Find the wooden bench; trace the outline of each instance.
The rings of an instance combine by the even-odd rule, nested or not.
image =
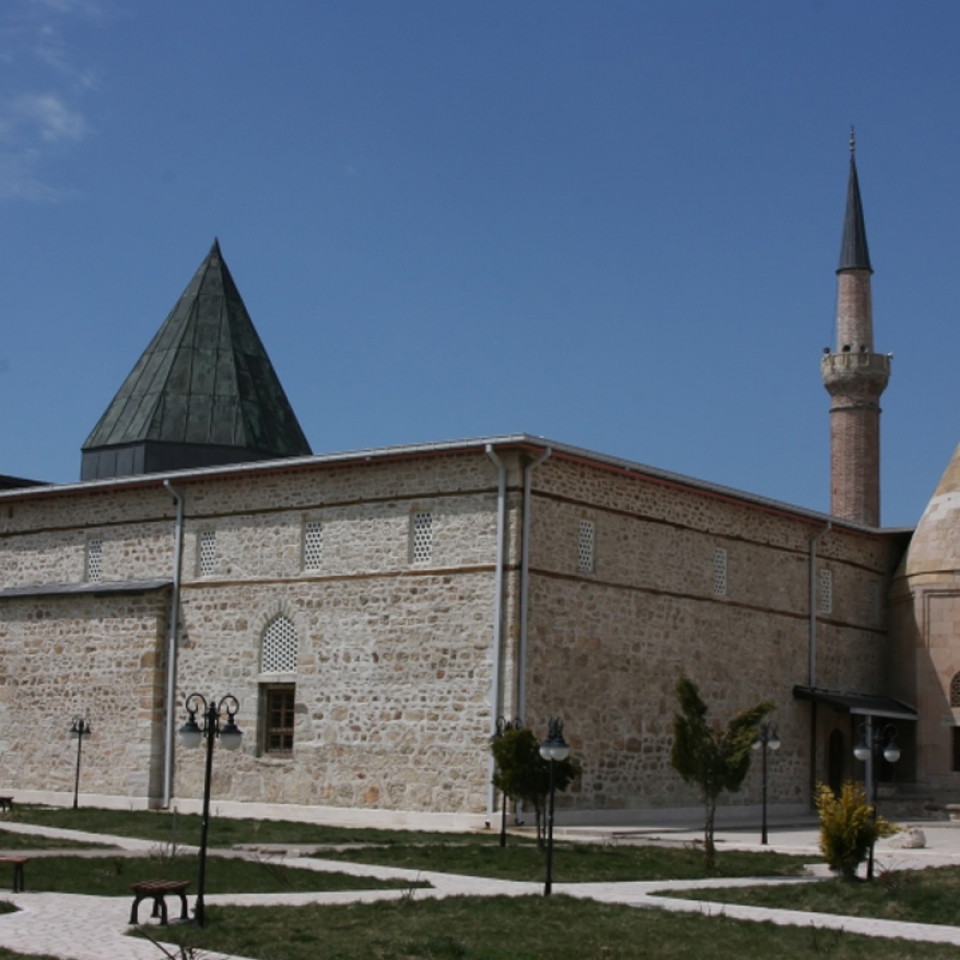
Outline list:
[[[0,811],[8,811],[12,812],[13,808],[14,800],[12,796],[0,796]]]
[[[8,863],[13,864],[13,893],[25,891],[24,872],[24,865],[29,861],[30,857],[7,856],[5,857],[0,857],[0,863]]]
[[[189,881],[174,881],[152,880],[138,883],[131,885],[135,895],[129,923],[135,926],[138,922],[138,911],[141,901],[148,898],[153,898],[153,906],[152,917],[160,917],[160,925],[167,925],[168,919],[165,897],[168,894],[179,894],[181,901],[181,920],[187,920],[189,916],[186,895],[186,891],[189,886]]]

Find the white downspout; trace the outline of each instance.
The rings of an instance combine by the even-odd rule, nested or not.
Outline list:
[[[812,691],[816,686],[817,623],[816,578],[817,543],[831,530],[832,521],[828,521],[826,527],[810,539],[809,568],[809,685]],[[814,806],[817,780],[817,702],[814,698],[811,702],[810,727],[810,760],[809,783],[811,808]]]
[[[163,792],[162,805],[164,809],[169,808],[173,791],[173,761],[175,717],[177,642],[180,597],[184,500],[168,480],[163,480],[164,486],[174,499],[176,506],[173,582],[170,611],[170,620],[168,642],[165,713]]]
[[[530,529],[531,483],[532,471],[552,455],[552,449],[548,447],[543,455],[525,467],[523,482],[523,508],[521,578],[521,614],[518,677],[517,715],[526,722],[527,716],[525,695],[526,691],[526,661],[528,628]]]
[[[817,546],[822,537],[828,533],[832,527],[832,521],[828,521],[826,527],[810,540],[809,571],[809,686],[813,689],[816,685],[816,657],[817,635],[816,572]]]
[[[506,469],[490,443],[485,448],[487,455],[498,469],[498,498],[495,587],[493,635],[491,666],[492,673],[490,699],[490,738],[497,733],[497,719],[501,712],[500,695],[500,674],[502,631],[502,610],[505,538],[505,529]],[[492,826],[494,814],[494,789],[492,781],[494,770],[494,761],[492,752],[488,750],[487,826]]]

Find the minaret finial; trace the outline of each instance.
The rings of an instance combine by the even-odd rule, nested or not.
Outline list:
[[[855,127],[851,123],[850,132],[849,145],[851,156],[855,155],[856,149]]]

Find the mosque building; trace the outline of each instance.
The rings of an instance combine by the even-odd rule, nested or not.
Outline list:
[[[769,766],[770,801],[781,813],[808,811],[815,784],[865,776],[852,750],[864,733],[888,738],[895,726],[902,759],[873,771],[887,789],[914,797],[950,793],[960,782],[960,454],[955,455],[915,531],[880,526],[880,397],[890,376],[891,356],[874,351],[870,256],[853,152],[838,277],[837,344],[820,362],[830,400],[831,514],[824,514],[527,434],[313,455],[216,243],[82,447],[81,481],[57,486],[0,477],[0,784],[20,800],[66,804],[73,798],[75,748],[67,736],[72,716],[90,720],[79,789],[84,803],[117,807],[198,809],[204,758],[176,743],[189,694],[236,698],[242,747],[217,754],[212,794],[219,811],[335,822],[466,826],[492,818],[490,739],[500,718],[521,718],[537,732],[558,714],[584,774],[562,800],[561,822],[631,822],[687,816],[700,800],[672,769],[670,759],[677,678],[691,676],[718,719],[771,698],[782,748]],[[757,770],[725,807],[726,816],[755,816],[761,797]]]

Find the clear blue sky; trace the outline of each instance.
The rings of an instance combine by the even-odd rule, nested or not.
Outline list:
[[[847,179],[849,124],[857,124],[858,164],[874,273],[876,349],[896,354],[883,414],[883,521],[890,526],[915,524],[960,438],[960,288],[955,280],[960,259],[960,2],[770,0],[337,2],[313,0],[6,0],[0,10],[0,472],[63,482],[79,477],[80,447],[216,237],[315,453],[525,431],[816,509],[829,508],[829,401],[818,376],[822,348],[834,342],[835,276]]]

